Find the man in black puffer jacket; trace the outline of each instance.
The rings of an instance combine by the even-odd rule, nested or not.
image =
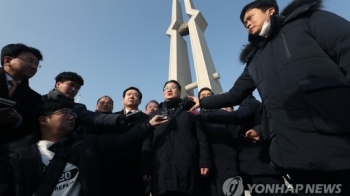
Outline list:
[[[251,93],[257,88],[266,112],[266,120],[262,121],[263,131],[272,132],[271,136],[270,155],[273,166],[282,172],[288,173],[296,184],[342,184],[343,191],[350,188],[350,111],[350,71],[350,22],[332,13],[319,9],[322,5],[322,0],[295,0],[278,16],[278,4],[273,0],[257,0],[245,6],[241,13],[241,19],[249,34],[249,44],[242,53],[241,60],[246,63],[246,67],[229,92],[204,98],[199,101],[193,98],[198,104],[193,107],[210,108],[218,108],[226,106],[238,105]]]

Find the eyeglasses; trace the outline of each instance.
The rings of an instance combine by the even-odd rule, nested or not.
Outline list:
[[[17,58],[24,61],[34,65],[39,68],[41,68],[41,64],[40,66],[39,61],[37,61],[30,57],[20,58],[22,57],[15,57]]]
[[[178,88],[175,86],[167,86],[169,87],[164,87],[163,91],[174,90]]]
[[[77,114],[74,112],[70,110],[60,110],[56,111],[52,113],[47,114],[47,116],[54,115],[62,115],[66,117],[68,117],[70,115],[74,117],[75,118],[77,118]]]

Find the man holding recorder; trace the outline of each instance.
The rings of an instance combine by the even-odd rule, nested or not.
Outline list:
[[[39,67],[39,63],[43,58],[41,53],[38,49],[24,45],[24,44],[19,43],[17,44],[9,44],[3,47],[1,51],[1,63],[2,67],[0,69],[0,110],[0,144],[1,144],[11,141],[29,134],[34,126],[31,117],[31,112],[37,104],[41,102],[41,96],[36,92],[30,88],[28,80],[35,75]]]

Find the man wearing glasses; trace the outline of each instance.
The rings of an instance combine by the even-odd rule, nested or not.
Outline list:
[[[104,95],[97,100],[97,103],[95,111],[96,113],[105,114],[112,114],[113,108],[113,104],[114,104],[113,100],[110,96]],[[97,133],[99,134],[112,133],[115,131],[115,127],[109,127],[107,128],[103,126],[79,126],[75,131],[78,133],[83,135],[88,134],[93,134]]]
[[[107,114],[111,114],[113,111],[113,107],[114,103],[113,99],[109,96],[106,95],[98,99],[96,107],[96,110],[94,111],[101,113]]]
[[[104,161],[109,160],[111,156],[116,156],[138,143],[141,143],[144,138],[153,131],[155,126],[168,122],[158,115],[149,120],[147,119],[123,134],[109,134],[101,135],[91,134],[84,136],[79,135],[73,132],[77,115],[73,111],[74,103],[64,99],[47,99],[40,103],[34,113],[39,130],[27,137],[15,142],[10,143],[7,147],[7,153],[9,160],[3,159],[0,160],[0,195],[34,195],[38,196],[55,195],[101,195],[102,190],[98,182],[100,182],[100,170]]]
[[[40,66],[38,62],[44,59],[41,53],[38,49],[24,45],[24,44],[19,43],[17,44],[9,44],[3,47],[1,51],[1,63],[2,67],[0,69],[0,98],[15,102],[15,105],[8,105],[0,104],[0,144],[11,141],[29,134],[33,129],[33,124],[31,119],[31,113],[33,109],[41,100],[40,95],[29,87],[28,81],[35,75]]]

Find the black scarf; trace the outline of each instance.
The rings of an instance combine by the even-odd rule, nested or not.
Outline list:
[[[180,102],[181,104],[182,99],[180,98],[177,98],[167,101],[164,102],[166,103],[168,108],[177,107],[177,104],[178,106]]]

